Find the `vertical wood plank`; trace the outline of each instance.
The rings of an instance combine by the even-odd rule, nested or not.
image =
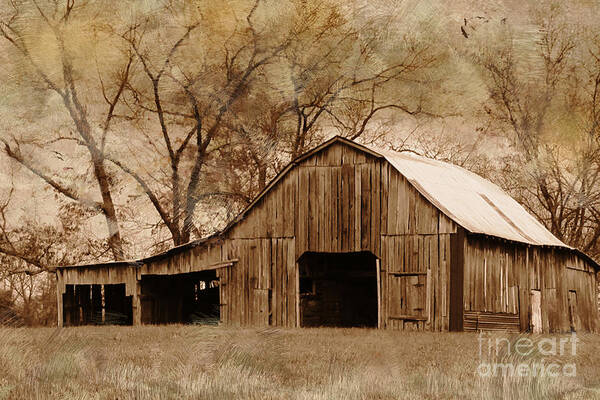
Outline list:
[[[287,268],[287,311],[288,313],[287,326],[292,327],[296,326],[297,317],[296,314],[297,307],[296,300],[297,280],[296,263],[294,255],[294,246],[293,239],[285,239],[287,243],[287,251],[285,255]]]
[[[382,325],[382,300],[381,295],[382,297],[381,282],[381,269],[380,260],[378,257],[376,260],[376,273],[377,295],[377,314],[378,312],[377,325],[378,329],[381,329]]]
[[[464,231],[460,228],[456,234],[451,234],[450,245],[450,258],[451,256],[450,267],[451,272],[450,281],[450,302],[449,329],[452,331],[463,331],[463,301],[464,291],[463,287],[465,263],[464,256]]]
[[[58,328],[63,327],[63,297],[64,289],[63,291],[64,282],[62,277],[62,273],[60,269],[57,269],[56,276],[57,276],[56,283],[57,308],[57,324]]]

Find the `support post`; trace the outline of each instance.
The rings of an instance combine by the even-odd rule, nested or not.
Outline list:
[[[133,292],[132,299],[132,326],[141,326],[141,284],[140,280],[135,279],[135,288]]]
[[[83,319],[84,319],[82,307],[82,297],[83,299],[82,290],[82,285],[78,284],[74,284],[74,299],[73,316],[72,323],[74,326],[78,326],[83,325]]]
[[[56,273],[57,280],[56,281],[57,303],[57,324],[58,328],[63,327],[63,291],[64,293],[63,286],[64,288],[63,282],[62,275],[61,271],[57,268]]]
[[[431,268],[428,268],[426,274],[426,315],[427,319],[425,323],[426,330],[431,330],[432,316],[432,306],[431,308],[432,302],[432,289],[431,280],[432,282],[431,273]],[[439,264],[438,267],[439,269]]]
[[[297,328],[299,328],[301,319],[300,316],[300,298],[299,277],[299,265],[296,261],[295,266],[295,301],[296,315],[296,319],[295,324]]]
[[[81,323],[83,325],[87,325],[91,324],[93,315],[91,293],[91,289],[92,285],[86,284],[80,286],[80,294],[79,303],[81,307],[82,320]]]
[[[378,257],[376,260],[376,267],[377,301],[377,325],[378,329],[382,329],[382,309],[381,282],[381,271],[380,260]]]
[[[102,296],[101,285],[97,284],[93,284],[91,290],[91,318],[90,323],[95,325],[102,324]]]
[[[450,244],[451,249],[450,282],[450,316],[449,327],[450,331],[464,331],[464,325],[463,316],[464,308],[464,277],[465,259],[464,255],[465,239],[465,233],[463,228],[458,228],[456,233],[451,235]]]
[[[74,285],[68,285],[64,284],[65,290],[62,298],[63,302],[63,310],[64,326],[70,326],[75,324],[75,298]]]

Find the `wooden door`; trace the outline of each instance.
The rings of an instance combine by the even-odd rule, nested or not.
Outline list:
[[[258,288],[254,288],[253,293],[252,300],[253,302],[251,312],[252,313],[251,320],[252,318],[251,324],[255,326],[269,326],[270,314],[270,302],[271,296],[270,289]]]
[[[541,303],[541,294],[540,290],[531,290],[531,331],[534,333],[541,333],[542,331]]]
[[[397,273],[392,273],[390,277],[389,298],[390,305],[389,314],[389,319],[393,321],[399,321],[399,328],[405,328],[408,321],[418,328],[424,328],[423,324],[427,319],[426,294],[427,294],[427,272],[399,272]],[[392,326],[397,325],[392,322]]]
[[[577,308],[577,292],[574,290],[569,290],[568,295],[568,301],[569,319],[570,323],[571,331],[576,332],[579,328],[579,318]]]

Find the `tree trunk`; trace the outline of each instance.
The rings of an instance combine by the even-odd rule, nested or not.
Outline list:
[[[267,169],[266,165],[259,165],[258,170],[258,184],[259,192],[263,190],[266,186]]]
[[[110,189],[110,183],[106,171],[103,158],[97,155],[96,154],[93,158],[94,173],[98,183],[101,192],[103,203],[103,212],[106,219],[108,230],[108,243],[115,260],[123,260],[124,256],[118,221],[115,208]]]

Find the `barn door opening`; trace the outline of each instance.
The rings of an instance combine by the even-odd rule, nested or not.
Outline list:
[[[63,326],[92,325],[99,325],[103,324],[110,325],[132,325],[132,296],[127,296],[126,291],[126,284],[121,284],[74,284],[67,284],[63,296]]]
[[[378,319],[377,259],[371,252],[337,253],[319,253],[307,252],[302,255],[298,261],[299,275],[299,295],[300,327],[315,327],[319,326],[334,327],[378,327]]]
[[[531,331],[534,333],[541,333],[542,331],[541,303],[541,290],[531,290]]]
[[[196,324],[217,324],[220,319],[219,279],[216,274],[216,269],[196,272],[170,275],[143,275],[141,279],[141,318],[143,324],[162,324],[173,323]]]

